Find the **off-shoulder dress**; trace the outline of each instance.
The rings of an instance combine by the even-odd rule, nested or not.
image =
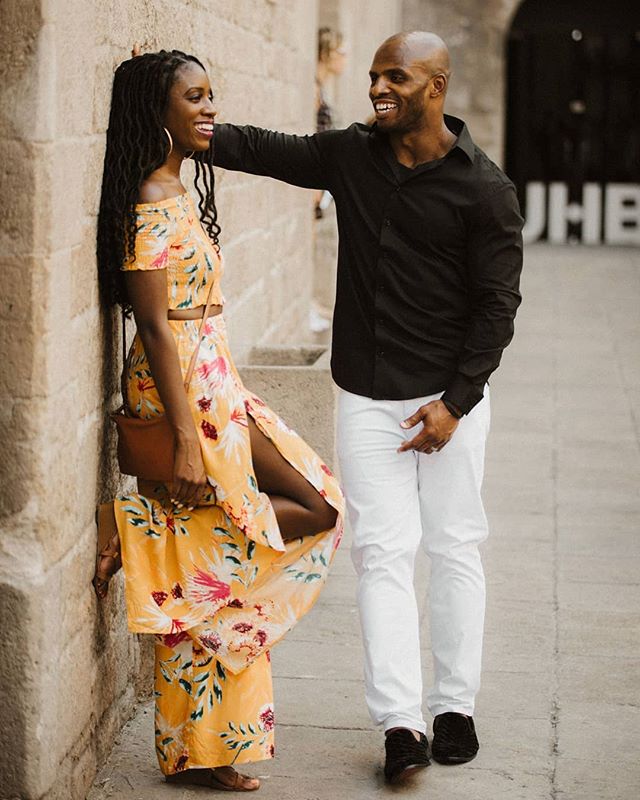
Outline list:
[[[174,508],[163,485],[142,487],[115,500],[115,510],[122,551],[129,630],[156,635],[155,697],[156,701],[156,753],[165,775],[189,768],[214,767],[260,760],[273,756],[274,715],[269,651],[316,602],[342,533],[343,499],[338,483],[316,453],[261,400],[244,386],[229,352],[223,314],[208,318],[188,396],[199,437],[208,481],[214,491],[194,511]],[[138,205],[135,259],[122,266],[127,270],[166,270],[169,309],[185,309],[204,305],[213,281],[213,303],[223,305],[221,257],[205,233],[189,192],[163,201]],[[338,512],[337,526],[318,535],[283,542],[270,500],[257,486],[251,458],[248,415],[285,458]],[[131,413],[145,419],[164,412],[141,340],[136,335],[127,358],[128,396]],[[200,320],[169,320],[184,374],[197,342]]]

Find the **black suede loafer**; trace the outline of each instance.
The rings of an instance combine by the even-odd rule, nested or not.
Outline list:
[[[428,741],[424,734],[420,735],[420,741],[416,740],[412,731],[405,728],[398,728],[387,735],[385,741],[385,749],[386,757],[384,771],[384,775],[387,782],[393,784],[400,783],[417,771],[430,765],[428,750]]]
[[[479,749],[479,744],[475,730],[473,718],[455,712],[448,712],[435,716],[433,726],[434,736],[431,749],[433,758],[437,763],[450,765],[465,763],[475,758]]]

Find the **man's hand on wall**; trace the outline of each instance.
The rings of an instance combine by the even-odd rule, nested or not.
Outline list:
[[[440,451],[450,440],[460,421],[454,417],[441,400],[434,400],[422,406],[411,416],[400,424],[402,428],[409,429],[422,422],[423,426],[422,430],[410,440],[405,442],[397,451],[402,452],[409,450],[414,450],[428,454]]]

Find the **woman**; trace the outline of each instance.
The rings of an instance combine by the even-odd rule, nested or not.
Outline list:
[[[169,485],[138,482],[138,490],[102,508],[101,543],[94,585],[100,598],[106,595],[109,579],[123,561],[130,630],[156,634],[156,751],[166,780],[240,791],[257,790],[259,782],[236,772],[232,765],[273,757],[273,712],[269,650],[312,605],[319,592],[340,537],[343,501],[338,485],[316,454],[242,383],[229,354],[222,312],[221,270],[212,163],[215,110],[206,71],[195,57],[176,51],[141,54],[121,64],[115,73],[98,226],[98,263],[105,298],[132,310],[138,327],[125,367],[126,399],[130,413],[145,419],[165,413],[176,438],[173,480]],[[180,169],[186,156],[195,160],[198,209],[181,182]],[[182,383],[193,353],[197,349],[195,368],[188,389]],[[111,537],[106,526],[110,518],[118,530]],[[204,335],[198,349],[200,324]]]

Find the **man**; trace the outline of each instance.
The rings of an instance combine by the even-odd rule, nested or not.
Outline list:
[[[488,533],[480,493],[489,411],[487,381],[512,337],[522,259],[521,219],[513,185],[473,142],[463,122],[442,113],[450,73],[447,47],[432,33],[412,32],[391,36],[376,52],[370,72],[370,93],[376,124],[300,137],[249,127],[217,125],[214,138],[218,166],[274,177],[299,186],[330,189],[336,203],[340,236],[336,306],[333,325],[332,372],[339,389],[338,452],[353,533],[353,560],[359,579],[358,596],[365,651],[366,698],[372,718],[386,730],[386,779],[396,783],[430,762],[423,716],[418,612],[413,584],[414,558],[422,539],[431,561],[430,610],[434,681],[426,702],[434,720],[433,758],[444,764],[471,760],[479,749],[473,721],[474,697],[479,687],[484,613],[484,579],[478,547]]]

